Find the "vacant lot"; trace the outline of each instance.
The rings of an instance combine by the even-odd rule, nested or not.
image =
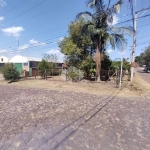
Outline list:
[[[105,150],[148,150],[150,149],[150,101],[137,90],[134,88],[127,87],[120,91],[111,83],[99,83],[92,84],[86,83],[72,83],[35,80],[30,80],[26,81],[21,81],[17,83],[8,84],[4,81],[0,82],[0,150],[56,150],[54,149],[62,150],[96,150],[100,149]]]
[[[0,80],[4,80],[3,76],[0,72]]]

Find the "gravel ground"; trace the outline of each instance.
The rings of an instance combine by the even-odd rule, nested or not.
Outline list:
[[[5,85],[1,84],[0,87],[0,150],[72,150],[136,150],[150,150],[150,101],[145,97],[134,97],[130,98],[117,96],[119,90],[114,89],[106,94],[108,95],[98,95],[69,91],[61,91],[36,88],[21,87],[12,85]]]
[[[4,80],[3,76],[0,72],[0,80]]]
[[[135,73],[138,75],[144,80],[148,83],[150,84],[150,73],[145,72],[143,68],[139,67],[135,69]]]

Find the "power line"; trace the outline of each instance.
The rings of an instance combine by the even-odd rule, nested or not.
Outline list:
[[[132,21],[135,19],[130,19],[116,24],[115,25],[121,24]],[[137,17],[137,19],[139,19],[150,16],[150,14],[140,17]]]
[[[59,32],[65,32],[63,31],[64,29],[66,33],[67,31],[67,26],[62,26],[58,28],[48,29],[40,32],[36,32],[36,33],[31,35],[27,37],[26,38],[21,38],[21,42],[22,40],[23,39],[29,39],[30,37],[33,38],[33,36],[36,36],[37,40],[38,39],[45,37],[48,37],[44,35],[46,35],[51,36],[57,34],[61,33]],[[24,41],[26,40],[23,40],[23,42]],[[37,36],[38,35],[40,36]]]
[[[57,41],[53,42],[52,41],[48,42],[45,42],[47,41],[49,40],[47,40],[45,41],[41,41],[46,43],[44,44],[48,45],[52,43],[55,43],[56,45]],[[36,45],[28,47],[28,49],[39,47],[43,46],[41,45]],[[13,52],[17,52],[18,51],[18,47],[15,48],[11,49],[13,48],[10,49],[12,53]],[[48,39],[50,40],[59,38],[66,35],[62,35],[51,39]],[[10,53],[10,51],[8,49],[9,52],[2,52],[5,53]],[[24,50],[27,51],[29,50]]]
[[[126,22],[132,21],[132,19],[128,20],[127,20],[123,22],[117,24],[120,24]],[[145,17],[150,16],[150,14],[148,15],[146,15],[138,18],[142,18]],[[43,42],[45,41],[41,41],[39,42]],[[62,36],[61,35],[61,37],[62,37]]]
[[[62,30],[65,29],[65,26],[61,26],[58,30],[58,28],[50,29],[39,32],[36,33],[31,35],[30,37],[32,37],[30,39],[34,39],[33,36],[37,35],[41,35],[40,36],[36,36],[36,39],[40,40],[38,39],[43,38],[55,35],[55,34],[57,30],[57,34],[60,34],[60,30],[63,32]],[[30,40],[29,39],[29,37],[25,37],[27,38],[21,38],[20,41],[22,42],[26,42],[26,40]],[[13,42],[5,43],[5,44],[10,45],[11,45],[11,43],[13,43],[13,45],[15,45],[14,40]],[[44,36],[47,35],[49,36]]]
[[[43,1],[34,6],[27,10],[18,15],[7,21],[3,22],[4,23],[10,22],[10,21],[15,19],[28,12],[33,9],[37,7],[47,1],[45,0],[43,0]]]
[[[142,25],[137,27],[137,28],[145,26],[150,25],[150,23],[148,24]]]
[[[150,44],[150,40],[149,42],[139,44],[135,45],[137,46],[143,45]]]
[[[10,10],[2,14],[2,16],[3,16],[9,13],[18,7],[25,3],[27,0],[25,0],[19,4],[18,5],[14,7]]]
[[[16,22],[15,24],[23,22],[37,17],[46,13],[51,12],[51,10],[56,10],[56,8],[52,8],[54,9],[50,9],[50,11],[45,11],[33,16],[23,20]],[[59,6],[63,6],[67,4],[67,5],[72,1],[66,3],[59,5]],[[10,21],[12,20],[7,20]],[[58,9],[58,5],[57,7]],[[4,23],[5,23],[5,22],[4,21]],[[14,23],[13,24],[14,26]],[[11,25],[11,24],[10,23],[10,25]]]
[[[146,36],[139,37],[136,39],[140,39],[146,37],[150,37],[150,35],[148,35]]]

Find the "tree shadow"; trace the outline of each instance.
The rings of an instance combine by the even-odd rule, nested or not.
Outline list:
[[[116,90],[111,93],[113,94],[111,94],[106,98],[97,104],[83,115],[67,125],[53,135],[48,139],[47,138],[46,143],[50,140],[52,139],[61,133],[66,129],[68,128],[79,121],[80,120],[82,119],[82,123],[81,123],[72,131],[58,143],[52,148],[54,150],[60,147],[63,142],[64,142],[71,136],[82,126],[92,119],[94,117],[105,107],[118,95],[119,91],[117,90]],[[90,112],[91,113],[90,117],[86,118],[86,114],[87,116]],[[104,103],[102,102],[106,103],[104,104],[99,108],[98,108],[100,104]],[[115,92],[118,91],[115,95],[114,96],[114,92]],[[94,110],[97,109],[99,110]]]

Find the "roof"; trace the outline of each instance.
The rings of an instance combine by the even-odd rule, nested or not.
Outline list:
[[[67,68],[67,64],[65,62],[64,64],[63,62],[62,67]]]
[[[9,59],[8,58],[4,56],[0,56],[0,63],[8,63],[9,61]]]
[[[29,61],[41,61],[43,59],[39,58],[31,57],[27,57]]]
[[[13,58],[11,58],[9,62],[12,63],[26,63],[30,61],[41,61],[41,59],[39,58],[30,57],[26,57],[18,55],[14,56]]]
[[[17,56],[12,57],[9,62],[12,63],[27,63],[29,60],[25,57],[19,55],[15,55]]]

